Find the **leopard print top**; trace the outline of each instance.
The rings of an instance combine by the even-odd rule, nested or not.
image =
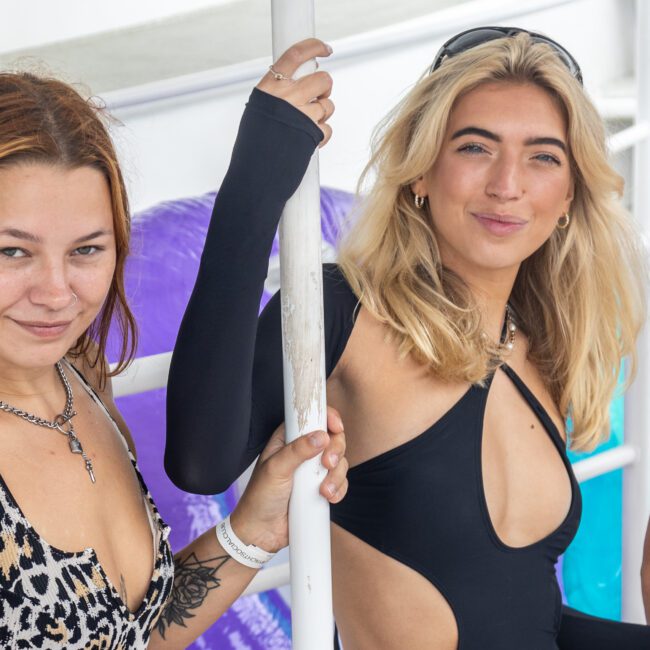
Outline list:
[[[173,557],[168,538],[170,529],[161,518],[139,472],[135,459],[128,451],[151,516],[156,552],[152,576],[145,598],[135,613],[129,611],[105,573],[93,549],[89,548],[79,552],[65,552],[50,545],[31,527],[4,481],[0,475],[0,647],[16,649],[73,650],[83,649],[112,650],[142,650],[147,647],[152,630],[172,589],[173,579]],[[70,366],[91,395],[110,417],[98,397],[79,373]]]

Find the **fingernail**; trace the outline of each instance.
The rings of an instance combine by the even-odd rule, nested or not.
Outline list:
[[[319,431],[309,433],[308,437],[310,444],[316,447],[322,447],[325,442],[325,437],[323,433]]]
[[[331,497],[333,497],[334,496],[336,492],[336,488],[334,484],[333,483],[330,483],[326,484],[326,490]]]
[[[333,467],[334,467],[338,464],[339,460],[339,458],[338,454],[332,453],[330,454],[329,455],[330,462],[332,466]]]
[[[344,430],[344,426],[341,418],[339,417],[337,417],[338,426],[340,427],[341,431],[343,431]]]
[[[330,55],[331,54],[333,53],[333,49],[330,44],[326,44],[326,48]]]

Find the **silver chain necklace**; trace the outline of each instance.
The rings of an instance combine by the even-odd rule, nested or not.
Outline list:
[[[13,414],[33,424],[56,430],[67,437],[70,450],[72,454],[80,454],[85,463],[86,469],[93,484],[96,482],[92,462],[85,452],[74,430],[72,419],[77,413],[73,409],[73,394],[72,389],[63,369],[61,362],[59,360],[55,365],[59,376],[66,392],[66,402],[63,413],[59,414],[51,421],[39,417],[0,401],[0,410]],[[64,430],[64,426],[69,427]]]

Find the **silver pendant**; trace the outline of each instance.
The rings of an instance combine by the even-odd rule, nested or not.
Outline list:
[[[80,454],[84,460],[86,469],[93,484],[96,483],[92,462],[85,453],[81,444],[81,443],[72,429],[67,432],[70,451],[74,454]]]
[[[86,469],[93,484],[96,482],[92,462],[85,453],[81,444],[74,431],[72,420],[76,413],[73,409],[74,398],[72,389],[63,369],[61,361],[56,362],[56,369],[66,392],[66,401],[64,412],[58,415],[51,421],[45,419],[16,408],[4,402],[0,401],[0,410],[13,414],[33,424],[55,430],[68,437],[69,448],[71,453],[81,455],[85,463]],[[67,430],[62,427],[65,425],[69,426]]]
[[[68,434],[69,438],[68,443],[69,441],[69,446],[71,453],[76,454],[83,454],[83,449],[81,444],[74,434]]]
[[[88,472],[93,485],[96,481],[93,469],[92,462],[88,459],[86,459],[86,469]]]

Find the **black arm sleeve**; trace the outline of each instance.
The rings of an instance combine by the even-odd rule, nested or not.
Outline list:
[[[284,205],[299,185],[314,149],[322,138],[322,132],[309,118],[286,102],[255,89],[243,114],[229,169],[216,199],[196,282],[180,328],[172,359],[167,396],[167,439],[165,453],[165,468],[172,481],[182,489],[199,493],[216,493],[225,490],[256,456],[266,439],[251,437],[252,378],[258,313],[272,242]],[[281,348],[271,352],[272,358],[255,359],[255,364],[265,366],[274,376],[262,378],[266,390],[281,388]],[[278,409],[278,395],[269,395],[266,401],[275,405],[269,414],[264,410],[263,418],[269,427],[282,421],[281,392]],[[267,347],[279,348],[279,340],[266,342]],[[279,333],[271,331],[269,339]]]
[[[650,626],[619,622],[593,617],[567,607],[563,607],[558,644],[560,650],[648,650],[650,646]]]

